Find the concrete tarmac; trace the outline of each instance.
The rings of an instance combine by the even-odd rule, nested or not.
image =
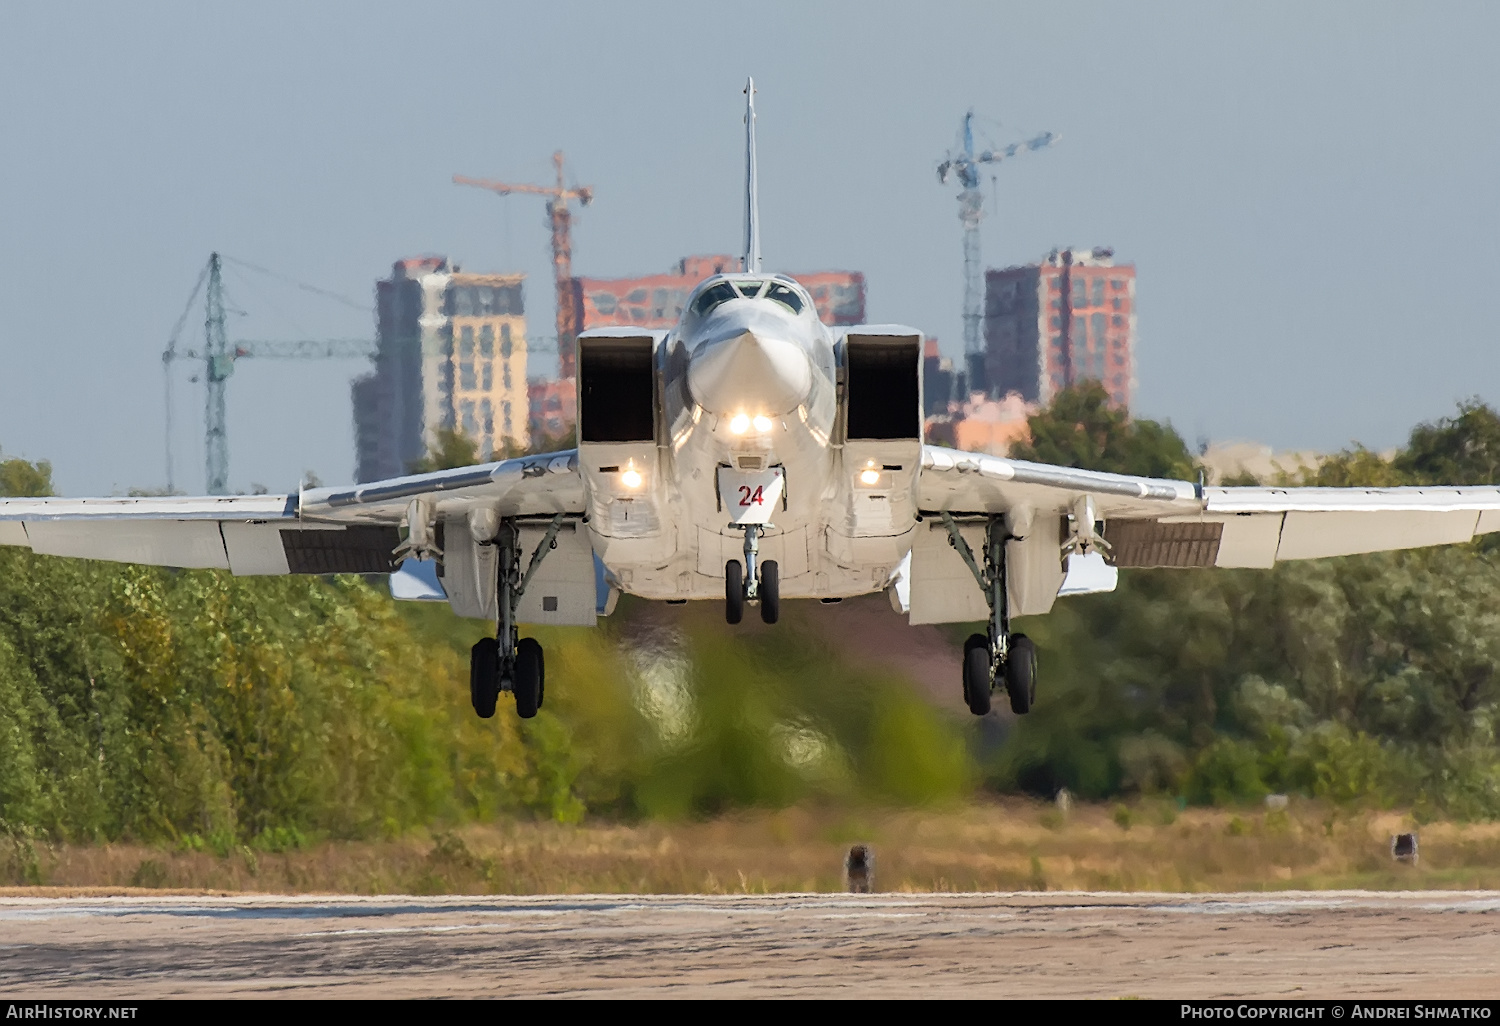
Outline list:
[[[1500,998],[1500,892],[1280,892],[1190,895],[1089,893],[659,896],[407,897],[298,896],[55,898],[0,898],[0,999],[222,997],[797,997]]]

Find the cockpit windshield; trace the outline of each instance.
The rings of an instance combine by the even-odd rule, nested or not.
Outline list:
[[[778,283],[772,283],[766,294],[766,298],[776,301],[786,307],[794,314],[800,313],[803,308],[803,300],[796,290],[786,285]]]
[[[737,294],[732,286],[727,282],[721,281],[701,293],[693,305],[692,309],[696,315],[703,316],[707,314],[714,308],[726,301],[737,298]]]
[[[764,298],[775,301],[794,314],[801,314],[806,302],[801,293],[791,286],[776,281],[750,280],[720,281],[703,291],[693,303],[692,310],[699,317],[705,316],[722,303],[732,299],[741,298],[749,299]]]

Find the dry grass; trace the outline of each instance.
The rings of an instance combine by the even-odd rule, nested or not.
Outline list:
[[[159,893],[163,890],[295,893],[658,893],[826,891],[842,889],[842,855],[853,842],[870,842],[875,848],[877,891],[1069,890],[1214,891],[1345,888],[1396,889],[1500,888],[1500,824],[1429,823],[1421,827],[1420,865],[1395,864],[1388,853],[1391,834],[1415,828],[1401,813],[1345,813],[1307,802],[1285,810],[1186,810],[1147,801],[1130,806],[1077,806],[1066,816],[1044,803],[1008,800],[944,811],[842,810],[810,807],[745,813],[697,823],[587,824],[580,826],[509,822],[393,841],[327,843],[279,854],[240,849],[223,856],[130,845],[37,847],[34,859],[12,858],[8,883],[45,885],[0,888],[0,895],[51,893]]]

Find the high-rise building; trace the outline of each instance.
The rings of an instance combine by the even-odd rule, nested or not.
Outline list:
[[[1037,264],[986,271],[984,332],[988,381],[980,390],[997,399],[1014,392],[1030,403],[1045,405],[1061,389],[1084,380],[1099,380],[1116,406],[1129,408],[1135,385],[1135,267],[1115,264],[1110,248],[1088,250],[1057,249]]]
[[[561,439],[570,432],[576,420],[577,400],[576,378],[570,376],[557,379],[534,379],[528,385],[529,427],[533,441],[544,439]]]
[[[926,338],[924,345],[922,373],[924,417],[942,416],[949,413],[949,405],[955,386],[955,374],[951,360],[942,357],[938,340],[934,338]]]
[[[403,474],[428,451],[439,429],[457,429],[475,441],[484,457],[503,447],[507,439],[523,447],[528,439],[527,350],[521,274],[467,274],[441,256],[396,261],[390,278],[377,282],[377,350],[374,372],[354,382],[352,389],[357,445],[356,480],[362,482]]]
[[[618,279],[574,278],[578,309],[582,311],[580,329],[616,326],[634,326],[653,329],[668,329],[675,326],[691,290],[705,278],[715,273],[739,271],[740,259],[726,255],[688,256],[666,274]],[[846,325],[865,322],[865,279],[861,272],[826,271],[791,275],[809,291],[820,318],[828,325]]]

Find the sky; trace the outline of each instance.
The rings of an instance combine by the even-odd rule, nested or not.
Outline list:
[[[982,255],[990,267],[1035,261],[1057,246],[1108,246],[1138,270],[1137,415],[1170,420],[1189,442],[1251,440],[1284,449],[1388,448],[1470,395],[1500,404],[1494,293],[1500,278],[1500,73],[1493,58],[1500,6],[1492,3],[936,3],[333,3],[0,3],[0,455],[51,460],[61,494],[109,494],[166,484],[163,350],[211,250],[229,256],[230,339],[372,337],[372,287],[399,257],[438,252],[475,271],[525,272],[529,331],[551,333],[553,300],[543,200],[455,187],[452,174],[546,183],[554,149],[565,150],[572,180],[596,190],[574,231],[574,273],[604,277],[663,272],[685,254],[739,251],[743,79],[756,76],[763,246],[766,269],[863,271],[871,320],[915,325],[956,356],[961,348],[962,257],[955,188],[934,174],[970,107],[993,143],[1058,132],[1057,145],[999,165],[987,185]],[[350,383],[359,361],[241,361],[228,387],[231,490],[293,489],[308,471],[330,484],[353,478]],[[178,490],[203,489],[203,387],[181,363],[175,372],[172,444]],[[180,348],[202,343],[200,312],[182,329]],[[305,282],[348,299],[344,303],[288,283]]]

